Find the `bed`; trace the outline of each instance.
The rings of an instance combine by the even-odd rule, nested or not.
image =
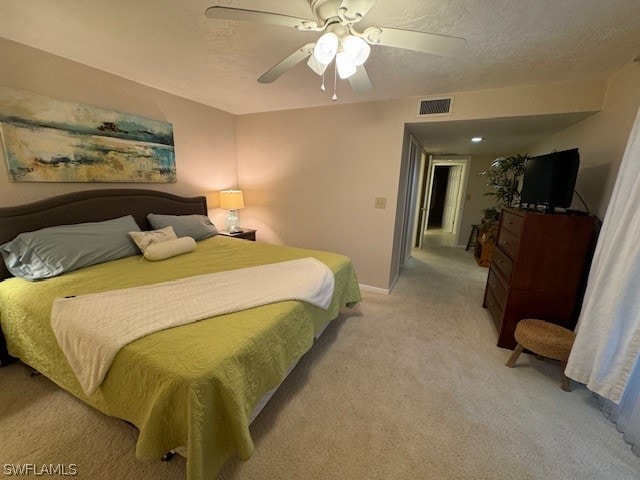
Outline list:
[[[158,459],[171,450],[181,448],[186,454],[186,478],[191,479],[214,478],[225,461],[234,453],[246,460],[254,450],[248,426],[268,397],[332,319],[336,318],[341,307],[353,305],[361,300],[355,272],[349,259],[339,254],[264,244],[217,235],[199,242],[194,252],[157,262],[146,261],[137,255],[94,265],[39,282],[29,282],[11,276],[4,264],[0,266],[0,325],[4,334],[0,341],[0,349],[6,340],[6,350],[0,353],[5,364],[12,355],[29,365],[75,396],[104,413],[132,423],[140,430],[135,453],[142,459]],[[301,301],[285,301],[218,316],[185,325],[156,332],[127,344],[117,353],[100,387],[89,395],[82,389],[52,331],[51,310],[54,299],[67,294],[80,295],[170,281],[192,276],[307,258],[315,258],[330,268],[335,278],[335,287],[329,308],[325,310]],[[77,192],[26,205],[0,209],[0,245],[21,233],[52,226],[107,220],[131,214],[142,230],[149,230],[147,214],[189,215],[207,213],[205,197],[185,198],[161,192],[133,189],[115,189]]]

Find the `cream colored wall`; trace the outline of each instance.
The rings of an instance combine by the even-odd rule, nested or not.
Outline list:
[[[471,198],[465,201],[458,244],[462,246],[466,246],[471,230],[471,225],[480,223],[482,216],[482,211],[495,203],[495,198],[486,195],[490,190],[486,184],[486,177],[480,176],[480,173],[488,170],[493,162],[499,155],[471,156],[467,191],[467,195]]]
[[[604,216],[631,130],[640,105],[640,67],[636,64],[630,64],[610,77],[606,91],[602,111],[567,129],[533,146],[528,151],[533,155],[547,153],[553,150],[561,150],[578,147],[580,152],[581,164],[576,189],[584,198],[591,211],[602,218]],[[583,208],[578,198],[574,196],[573,208]]]
[[[338,105],[329,107],[240,116],[238,120],[238,147],[240,184],[245,194],[246,207],[241,213],[241,224],[259,229],[259,238],[268,242],[335,251],[348,255],[356,262],[360,282],[386,288],[388,283],[393,224],[395,217],[398,171],[404,128],[398,109],[384,103],[368,103],[357,105]],[[386,209],[374,209],[374,197],[387,197]]]
[[[591,77],[579,82],[563,82],[497,89],[454,93],[453,114],[446,119],[453,121],[511,116],[520,116],[575,112],[588,112],[601,109],[607,82],[606,77]],[[405,102],[408,116],[413,114],[416,107],[416,102],[408,98]],[[435,117],[433,121],[443,121],[444,117]],[[420,121],[414,118],[406,121]]]
[[[396,222],[396,209],[402,210],[406,188],[401,179],[401,165],[405,123],[416,122],[417,99],[410,99],[376,102],[245,115],[238,117],[237,123],[239,184],[245,192],[246,207],[241,213],[242,224],[259,229],[259,238],[265,241],[342,252],[353,259],[361,283],[386,290],[393,283],[398,267],[398,257],[393,255],[394,249],[399,249],[401,230]],[[606,83],[603,78],[591,78],[583,81],[471,92],[456,93],[451,121],[471,119],[599,110],[602,105]],[[374,197],[387,197],[387,208],[383,210],[374,209]]]
[[[78,63],[0,38],[0,85],[29,91],[66,101],[84,103],[131,113],[173,123],[177,173],[177,183],[170,184],[44,183],[22,183],[9,181],[3,149],[0,150],[0,206],[19,204],[73,191],[103,188],[149,188],[187,196],[201,195],[209,191],[237,186],[236,128],[234,115],[175,96]],[[211,214],[216,222],[221,222],[225,214],[219,210],[212,210]]]

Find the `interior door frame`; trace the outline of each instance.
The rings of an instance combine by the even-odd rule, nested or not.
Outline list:
[[[471,156],[438,156],[432,155],[429,157],[428,172],[428,184],[427,193],[424,200],[423,208],[425,209],[424,222],[422,233],[424,236],[428,224],[428,220],[435,168],[439,165],[446,166],[463,166],[462,179],[457,198],[456,213],[454,219],[454,245],[458,245],[461,224],[460,223],[463,215],[465,202],[464,200],[468,186],[468,179],[470,167]]]
[[[422,248],[423,234],[425,227],[426,213],[424,207],[424,200],[427,194],[427,155],[422,146],[420,146],[421,153],[420,158],[420,164],[418,182],[418,188],[416,194],[416,198],[417,206],[415,215],[413,235],[413,247]]]
[[[420,180],[419,175],[421,168],[420,162],[424,156],[422,155],[423,149],[421,145],[413,135],[410,135],[410,142],[408,152],[408,171],[407,186],[403,219],[403,228],[401,241],[400,260],[399,267],[403,266],[408,260],[411,254],[411,250],[413,245],[414,230],[416,227],[416,218],[418,207],[419,184]]]
[[[446,231],[453,232],[456,221],[457,212],[459,205],[460,195],[462,187],[463,172],[464,166],[460,165],[449,165],[449,170],[445,200],[444,198],[442,228]],[[438,168],[447,168],[436,164],[436,172]]]

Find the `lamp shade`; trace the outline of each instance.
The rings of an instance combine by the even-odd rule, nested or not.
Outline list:
[[[220,191],[220,208],[230,210],[235,210],[244,208],[244,204],[243,195],[242,191],[238,190],[227,190],[223,191]]]
[[[342,40],[342,45],[345,51],[354,62],[356,66],[363,65],[368,58],[371,50],[369,44],[361,38],[353,35],[349,35]]]
[[[337,52],[339,43],[338,36],[331,32],[328,32],[320,37],[314,48],[314,56],[320,64],[329,64],[334,58]]]
[[[351,57],[346,53],[346,52],[342,51],[337,53],[336,60],[336,64],[339,75],[341,79],[346,79],[356,73],[357,67],[355,63]]]

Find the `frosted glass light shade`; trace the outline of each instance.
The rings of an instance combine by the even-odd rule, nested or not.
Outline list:
[[[364,64],[368,58],[371,50],[369,44],[361,38],[353,35],[349,35],[341,41],[345,52],[351,57],[357,67]]]
[[[244,208],[244,204],[243,195],[242,191],[238,190],[227,190],[225,191],[220,191],[220,208],[230,210],[235,210],[239,209]]]
[[[357,66],[353,60],[346,52],[342,51],[337,53],[336,60],[336,65],[339,75],[341,79],[346,79],[355,74],[357,70]]]
[[[323,34],[317,42],[314,48],[314,56],[319,63],[324,64],[328,64],[335,58],[338,48],[339,40],[336,34],[330,32]]]

